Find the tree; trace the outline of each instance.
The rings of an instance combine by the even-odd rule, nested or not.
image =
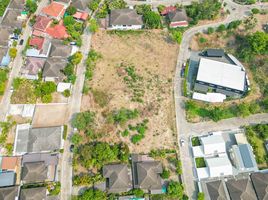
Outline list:
[[[183,185],[178,182],[172,181],[171,181],[168,186],[167,191],[167,193],[170,197],[175,198],[182,199],[184,194],[183,195],[184,191]]]
[[[98,31],[99,30],[99,26],[96,20],[92,18],[90,21],[89,30],[90,32],[94,33]]]
[[[63,91],[63,96],[66,97],[70,97],[71,93],[69,89],[67,89]]]
[[[70,57],[70,62],[74,65],[78,65],[81,61],[83,56],[81,52],[79,51],[77,52],[73,55]]]
[[[84,112],[82,112],[77,114],[74,118],[72,122],[73,127],[75,127],[80,130],[85,130],[89,127],[87,126],[92,126],[94,124],[95,118],[95,113],[88,111]]]
[[[31,13],[35,13],[35,11],[36,11],[38,6],[37,5],[36,1],[34,0],[27,0],[26,3],[26,10],[30,12]]]
[[[209,27],[207,30],[207,34],[211,34],[214,33],[214,28],[213,27]]]
[[[17,49],[14,47],[13,47],[9,49],[9,56],[13,59],[16,57],[17,53]]]
[[[66,29],[70,28],[69,29],[71,28],[67,26],[69,26],[75,24],[75,20],[74,20],[73,16],[68,16],[64,17],[64,21],[63,19],[64,25],[68,28]]]
[[[238,111],[238,115],[244,117],[246,117],[250,115],[251,114],[249,108],[249,104],[245,103],[242,103],[237,106]]]
[[[159,13],[161,14],[164,10],[164,9],[167,7],[163,5],[159,5],[157,8]]]
[[[99,190],[89,189],[85,191],[82,195],[78,197],[78,200],[107,200],[107,198],[106,193],[103,192]]]
[[[94,11],[98,8],[100,0],[94,0],[90,2],[89,5],[89,9],[92,11]]]
[[[197,200],[205,200],[205,196],[204,193],[200,192],[198,194]]]
[[[150,12],[151,10],[152,12],[151,7],[150,5],[143,4],[141,5],[136,5],[135,8],[137,13],[141,15],[145,15],[143,14]]]
[[[144,195],[144,191],[141,189],[133,189],[132,191],[134,195],[138,198],[142,198]]]
[[[227,29],[234,29],[238,28],[238,26],[243,22],[240,20],[236,20],[231,22],[230,22],[227,27]]]
[[[253,53],[256,54],[263,54],[268,52],[268,34],[264,32],[262,32],[258,31],[254,33],[248,36],[247,35],[248,39],[247,40]]]
[[[173,31],[172,34],[173,41],[174,39],[179,45],[181,43],[183,34],[181,31]]]
[[[69,6],[66,10],[67,14],[70,15],[74,15],[77,11],[77,9],[73,6]]]
[[[43,82],[41,85],[41,91],[42,95],[47,95],[52,93],[55,92],[57,87],[55,83],[51,81],[46,81],[48,82]]]
[[[43,95],[41,98],[42,102],[45,103],[51,103],[53,98],[52,99],[52,95],[50,94],[45,94],[47,95]]]
[[[252,8],[254,9],[251,9],[251,12],[254,14],[259,14],[260,12],[260,10],[256,8]]]
[[[161,176],[163,179],[168,179],[170,176],[170,171],[164,168],[162,173]]]
[[[126,7],[127,3],[123,0],[116,0],[108,1],[106,0],[107,4],[108,4],[109,10],[120,9],[122,9]]]
[[[71,142],[76,145],[78,145],[82,140],[83,139],[81,135],[78,134],[80,133],[74,133],[71,138]]]
[[[152,29],[161,28],[162,24],[161,23],[161,19],[160,15],[156,13],[153,11],[148,11],[150,12],[146,12],[143,17],[144,17],[145,27],[148,28]]]
[[[219,26],[218,27],[216,31],[218,32],[222,32],[226,30],[226,28],[224,24],[222,24]]]

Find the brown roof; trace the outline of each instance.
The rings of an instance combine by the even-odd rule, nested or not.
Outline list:
[[[79,10],[84,11],[87,9],[89,4],[92,0],[72,0],[72,6],[73,6]]]
[[[12,33],[13,32],[12,29],[8,28],[1,27],[0,30],[0,46],[8,46],[9,37]]]
[[[18,187],[16,186],[11,186],[13,187],[8,187],[0,188],[0,199],[3,200],[14,200],[17,196],[18,198]]]
[[[61,40],[53,40],[52,42],[50,54],[51,57],[60,57],[67,58],[71,55],[72,47],[70,46],[65,45]]]
[[[36,19],[36,21],[34,25],[33,24],[33,28],[41,31],[46,31],[46,30],[49,26],[52,21],[52,19],[48,17],[44,16],[37,16]]]
[[[45,200],[46,198],[46,187],[40,187],[36,188],[33,188],[21,189],[20,194],[20,200]]]
[[[266,173],[256,172],[258,173],[252,173],[251,175],[251,179],[255,190],[257,195],[258,199],[263,200],[268,200],[268,174]]]
[[[137,14],[136,10],[130,9],[114,9],[116,10],[111,10],[110,19],[110,25],[143,25],[142,16]]]
[[[23,21],[17,19],[19,15],[20,16],[21,15],[21,11],[19,10],[8,10],[3,19],[1,25],[5,26],[6,27],[19,28],[23,27],[22,26]]]
[[[27,183],[33,183],[42,182],[46,180],[47,178],[48,169],[44,162],[41,161],[39,162],[24,163],[22,170],[22,181],[26,182]]]
[[[45,63],[45,59],[32,57],[27,57],[25,66],[22,67],[22,73],[24,74],[33,75],[37,75],[43,68]]]
[[[226,194],[224,189],[223,182],[219,180],[220,181],[214,181],[206,183],[207,189],[211,200],[227,200]]]
[[[1,162],[2,164],[1,169],[4,170],[15,170],[18,165],[19,165],[19,161],[20,161],[19,157],[2,157],[2,161]]]
[[[26,0],[11,0],[11,1],[8,7],[14,9],[20,9],[20,10],[24,9],[25,1]]]
[[[169,12],[168,15],[168,19],[169,17],[170,22],[187,21],[188,20],[186,12],[184,9],[180,9],[182,10],[177,10],[173,12]]]
[[[48,58],[45,64],[43,72],[43,76],[46,77],[50,77],[59,78],[59,80],[62,80],[64,77],[64,73],[63,75],[62,70],[66,67],[67,63],[67,60],[65,59],[60,58],[56,58],[50,57],[52,58]]]

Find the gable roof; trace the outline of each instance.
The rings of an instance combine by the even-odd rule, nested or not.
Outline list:
[[[4,27],[20,28],[22,27],[23,21],[18,19],[18,15],[19,16],[21,15],[21,11],[19,10],[12,10],[8,9],[1,23],[1,25],[6,26]]]
[[[11,1],[8,7],[14,9],[18,9],[23,10],[24,9],[25,1],[26,0],[11,0]]]
[[[68,45],[63,44],[63,42],[59,40],[53,40],[52,42],[50,54],[51,57],[60,57],[67,58],[71,55],[72,47]]]
[[[49,16],[57,18],[61,16],[63,16],[65,9],[64,10],[64,5],[61,4],[53,1],[52,3],[42,9],[42,13],[43,13]]]
[[[89,3],[93,0],[73,0],[72,2],[72,6],[73,6],[79,10],[85,11],[88,7]]]
[[[33,24],[33,28],[41,31],[46,31],[46,30],[52,21],[52,19],[48,17],[39,15],[39,16],[36,17],[36,21],[34,25]]]
[[[268,200],[268,174],[266,173],[256,172],[258,173],[253,173],[251,174],[251,178],[255,191],[257,195],[258,199],[263,200]]]
[[[113,164],[111,165],[105,165],[103,168],[103,177],[107,178],[108,180],[107,187],[109,192],[114,193],[118,193],[125,192],[129,191],[132,187],[132,184],[130,179],[130,175],[127,164]]]
[[[36,162],[24,163],[22,169],[22,181],[26,182],[27,183],[33,183],[42,182],[46,180],[47,178],[48,169],[44,162],[40,161],[41,162]]]
[[[37,188],[33,188],[21,189],[20,194],[20,200],[44,200],[46,197],[46,188],[44,187],[39,187]]]
[[[109,23],[110,21],[110,25],[143,25],[142,16],[137,14],[136,10],[130,9],[113,9],[115,10],[111,10],[110,18]]]
[[[46,61],[43,72],[43,77],[50,77],[59,78],[59,80],[61,80],[65,77],[63,73],[62,74],[62,70],[66,67],[67,63],[68,63],[66,59],[59,58],[55,58],[51,57],[52,58],[48,58]]]
[[[47,28],[46,33],[50,35],[52,37],[56,39],[63,39],[68,37],[69,36],[67,32],[66,27],[61,23],[59,24],[58,24],[52,27]]]
[[[165,15],[171,12],[173,12],[177,10],[178,9],[174,6],[167,6],[169,7],[165,7],[163,11],[162,10],[161,15]]]
[[[1,27],[0,28],[0,46],[6,46],[6,47],[8,46],[9,38],[9,37],[12,33],[13,32],[11,28]]]
[[[24,163],[35,162],[39,162],[41,161],[45,163],[45,165],[54,165],[54,166],[58,164],[59,159],[59,155],[58,154],[44,153],[33,153],[31,154],[26,154],[22,156],[22,166]]]
[[[246,179],[233,180],[235,179],[229,180],[226,183],[226,184],[231,200],[236,200],[240,199],[245,200],[257,200],[257,198],[256,196],[252,185],[250,179],[246,178]]]
[[[8,187],[0,188],[0,199],[3,200],[14,200],[18,195],[18,187],[16,186],[12,186],[14,187]]]
[[[171,22],[186,21],[188,20],[188,18],[186,14],[186,11],[183,9],[179,10],[175,10],[174,12],[170,12],[168,13],[168,17],[170,21]]]
[[[5,157],[0,158],[0,164],[1,162],[0,170],[15,170],[16,168],[19,164],[19,157],[13,156],[12,157],[4,156]]]
[[[88,13],[84,12],[80,12],[78,11],[72,16],[76,19],[85,21],[88,17],[89,16]]]
[[[0,187],[11,186],[15,184],[16,174],[15,172],[11,171],[3,171],[5,172],[0,172]]]
[[[29,41],[29,45],[35,47],[39,50],[41,50],[44,42],[46,40],[44,38],[40,37],[32,37]]]
[[[216,181],[208,182],[206,184],[208,192],[209,195],[211,200],[227,200],[226,194],[224,188],[223,182],[219,180],[220,181]]]
[[[45,63],[45,59],[41,58],[29,57],[26,58],[26,62],[25,66],[22,67],[21,72],[23,74],[34,75],[38,75],[38,74],[43,68]]]

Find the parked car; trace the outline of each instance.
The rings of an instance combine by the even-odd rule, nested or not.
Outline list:
[[[181,77],[183,78],[185,73],[185,69],[183,69],[185,68],[181,69]]]
[[[72,143],[70,146],[70,152],[73,152],[74,148],[74,145]]]
[[[24,40],[22,38],[19,43],[19,45],[23,45]]]
[[[182,147],[183,145],[184,147],[185,143],[184,139],[180,139],[180,143]]]
[[[70,45],[76,45],[76,42],[70,42]]]

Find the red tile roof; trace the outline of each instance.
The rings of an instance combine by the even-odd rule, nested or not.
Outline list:
[[[169,13],[169,12],[173,12],[176,11],[176,7],[174,6],[169,6],[165,8],[161,13],[161,15],[165,15]]]
[[[37,47],[38,50],[41,50],[43,46],[44,40],[44,38],[40,37],[32,37],[29,42],[29,45],[32,46]]]
[[[88,13],[84,12],[80,12],[78,11],[72,16],[77,19],[84,20],[84,21],[87,20],[88,16]]]
[[[48,17],[42,16],[37,16],[36,21],[33,27],[33,28],[41,31],[45,31],[48,26],[49,28],[49,26],[52,21],[53,20]]]
[[[4,170],[15,170],[19,163],[19,158],[17,157],[2,157],[2,164],[1,169]]]
[[[59,24],[52,27],[49,27],[46,32],[48,34],[52,37],[58,39],[63,39],[68,37],[69,36],[64,25],[61,24],[63,23],[59,23]]]
[[[61,4],[56,2],[52,2],[51,4],[46,7],[45,6],[42,10],[42,14],[43,13],[49,16],[57,18],[64,15],[65,8],[64,10],[64,5]]]

